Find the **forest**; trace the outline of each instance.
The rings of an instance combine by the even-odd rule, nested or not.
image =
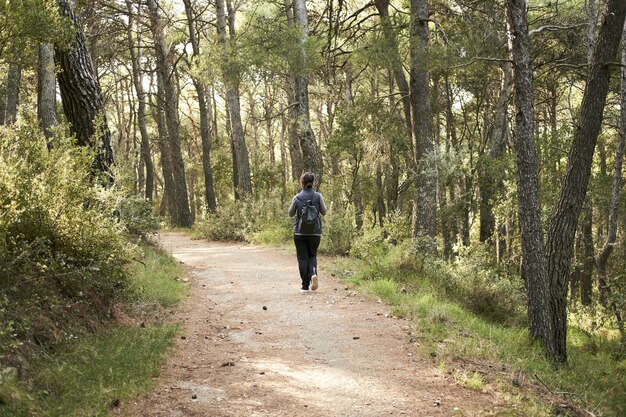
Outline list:
[[[355,258],[371,269],[371,279],[387,276],[406,283],[410,274],[432,275],[446,294],[475,313],[501,325],[523,327],[555,368],[567,366],[574,337],[590,350],[606,349],[624,379],[626,344],[626,198],[623,194],[623,164],[626,141],[626,1],[616,0],[0,0],[0,345],[0,363],[16,367],[33,350],[65,340],[73,328],[109,317],[116,301],[128,296],[127,263],[139,257],[138,242],[165,226],[207,239],[277,245],[290,241],[292,233],[287,211],[302,172],[312,172],[329,208],[321,250],[327,255]]]

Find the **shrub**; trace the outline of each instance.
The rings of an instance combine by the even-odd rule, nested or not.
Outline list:
[[[124,232],[125,224],[115,216],[114,192],[92,184],[91,166],[92,156],[88,150],[71,146],[66,138],[57,138],[55,148],[48,152],[43,138],[35,124],[25,123],[20,127],[0,132],[0,322],[3,328],[0,332],[0,355],[10,355],[15,349],[34,344],[48,344],[71,336],[73,323],[83,323],[105,317],[114,301],[122,296],[127,285],[124,264],[131,256],[132,246],[128,245]]]
[[[328,214],[323,219],[324,224],[323,235],[320,247],[320,252],[326,254],[343,256],[348,254],[350,250],[355,230],[353,222],[353,214],[351,210],[341,211],[337,212],[329,209]]]

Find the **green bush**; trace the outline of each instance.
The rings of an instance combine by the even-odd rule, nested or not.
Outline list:
[[[90,320],[95,321],[107,315],[112,304],[123,295],[127,285],[124,263],[132,256],[133,246],[128,244],[124,231],[126,226],[116,215],[116,192],[92,184],[91,165],[92,155],[87,149],[73,147],[67,139],[60,137],[55,140],[56,147],[49,152],[36,125],[24,123],[19,127],[0,132],[0,302],[0,322],[3,328],[0,332],[0,355],[9,355],[18,348],[58,341],[71,336],[73,325]]]
[[[320,247],[320,252],[326,254],[343,256],[348,254],[350,250],[355,231],[353,220],[354,216],[351,210],[335,211],[329,209],[327,215],[323,217],[323,236]]]

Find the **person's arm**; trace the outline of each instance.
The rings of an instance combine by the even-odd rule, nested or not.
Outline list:
[[[288,210],[288,213],[289,217],[293,217],[296,213],[296,206],[297,208],[296,201],[296,197],[294,197]]]
[[[327,211],[327,207],[325,203],[322,195],[320,193],[320,214],[325,215],[326,215]]]

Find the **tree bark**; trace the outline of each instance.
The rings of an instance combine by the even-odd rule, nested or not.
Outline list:
[[[131,59],[133,84],[137,97],[137,123],[139,128],[141,140],[140,143],[140,158],[143,164],[140,164],[139,169],[140,173],[139,178],[145,178],[139,182],[139,189],[144,191],[144,195],[147,201],[152,201],[154,192],[154,165],[150,149],[150,141],[147,126],[146,95],[143,84],[143,75],[141,66],[142,54],[140,32],[138,31],[138,39],[136,47],[135,45],[133,27],[134,21],[133,2],[130,0],[126,0],[128,11],[128,21],[127,35],[128,43]],[[145,166],[145,177],[143,175],[143,169]]]
[[[162,88],[163,95],[161,98],[166,118],[168,146],[174,184],[174,201],[170,202],[175,205],[176,209],[172,211],[174,215],[171,219],[174,226],[181,227],[190,227],[193,223],[190,210],[185,171],[180,142],[178,106],[178,92],[174,78],[174,69],[171,61],[171,52],[166,40],[163,23],[159,15],[159,7],[156,0],[146,0],[150,13],[150,21],[155,47],[157,77]]]
[[[37,105],[38,116],[42,129],[47,140],[49,149],[53,146],[51,140],[53,133],[53,128],[58,125],[56,113],[56,77],[54,61],[54,49],[52,44],[40,43],[39,48],[38,77],[38,107]]]
[[[427,237],[431,240],[424,249],[434,253],[436,249],[437,228],[436,223],[436,171],[430,166],[433,165],[434,150],[432,132],[432,120],[429,89],[429,75],[427,59],[429,32],[428,26],[429,8],[427,0],[411,0],[410,47],[411,62],[410,75],[410,86],[413,128],[415,171],[415,182],[412,237]]]
[[[99,84],[86,43],[85,36],[77,17],[74,13],[69,0],[57,0],[61,15],[72,21],[75,34],[72,45],[68,47],[55,46],[55,60],[60,69],[58,79],[64,112],[71,125],[72,131],[76,136],[79,145],[91,147],[96,153],[94,164],[94,169],[107,175],[110,183],[113,183],[113,175],[110,170],[114,160],[111,144],[111,136],[107,122],[106,114]]]
[[[4,123],[9,126],[17,121],[17,113],[19,101],[19,94],[21,85],[22,69],[22,64],[18,62],[11,62],[9,65],[6,92],[6,106]]]
[[[554,335],[551,318],[549,300],[550,291],[544,248],[539,187],[539,174],[537,153],[534,138],[534,116],[532,70],[530,64],[531,56],[525,0],[507,0],[506,7],[509,35],[509,49],[514,71],[515,104],[516,108],[515,147],[517,169],[518,213],[522,252],[522,273],[525,278],[528,297],[528,319],[531,338],[539,340],[550,359],[555,357]]]
[[[303,158],[303,170],[314,173],[316,177],[316,181],[317,185],[321,184],[323,175],[323,164],[322,155],[310,123],[308,86],[309,82],[308,73],[308,58],[305,46],[308,36],[308,16],[305,0],[293,0],[293,6],[295,27],[299,29],[299,42],[300,54],[298,66],[295,72],[295,95],[297,106],[296,132],[298,137]]]
[[[202,161],[205,190],[206,208],[209,212],[215,212],[217,208],[214,186],[213,174],[211,166],[211,146],[213,138],[213,134],[211,126],[211,121],[213,109],[207,94],[207,89],[204,83],[196,77],[192,75],[192,81],[197,92],[200,117],[200,132],[202,148]],[[197,35],[196,22],[194,15],[194,11],[192,7],[191,0],[183,0],[185,7],[190,40],[193,52],[192,60],[198,59],[200,53],[199,40]]]
[[[227,35],[227,27],[229,27],[231,35],[230,43],[233,43],[234,27],[228,23],[234,20],[233,12],[228,14],[228,22],[224,0],[216,0],[217,26],[217,31],[222,50],[222,60],[223,64],[222,71],[226,92],[226,100],[229,111],[229,116],[228,121],[230,128],[231,141],[234,154],[233,167],[233,174],[236,178],[235,182],[236,186],[235,193],[235,197],[239,199],[248,197],[252,195],[252,188],[249,157],[248,150],[245,142],[243,126],[241,119],[239,84],[239,75],[234,67],[230,54],[232,45],[229,45],[229,41]]]
[[[549,226],[546,248],[548,260],[548,271],[551,288],[551,312],[553,323],[555,350],[553,359],[558,362],[565,362],[567,358],[566,340],[567,322],[566,306],[567,296],[567,283],[571,261],[574,237],[578,220],[588,188],[594,152],[602,121],[604,107],[608,91],[613,62],[617,52],[626,14],[626,3],[622,0],[608,0],[592,58],[591,66],[582,100],[579,119],[569,153],[565,179]]]

